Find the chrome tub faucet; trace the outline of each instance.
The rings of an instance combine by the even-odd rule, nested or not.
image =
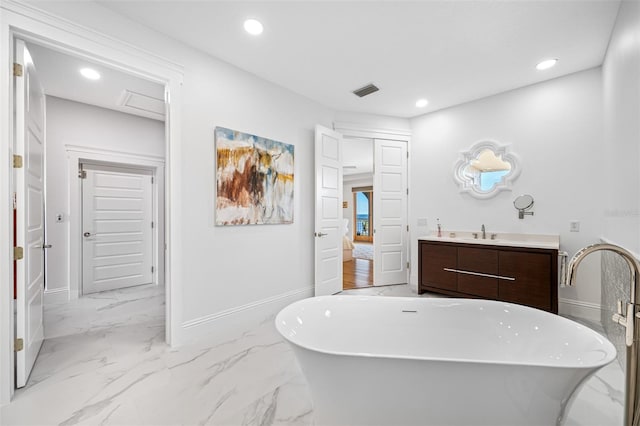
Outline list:
[[[639,391],[638,386],[640,379],[638,365],[639,361],[640,331],[640,277],[640,264],[633,254],[623,248],[616,245],[605,243],[600,243],[585,247],[577,252],[570,261],[566,269],[566,276],[561,278],[566,285],[573,286],[575,282],[577,268],[583,259],[590,253],[603,250],[615,252],[625,260],[629,268],[630,274],[630,301],[623,307],[622,301],[617,302],[617,312],[611,317],[614,322],[625,327],[625,343],[627,348],[626,365],[624,426],[638,425],[640,413]]]

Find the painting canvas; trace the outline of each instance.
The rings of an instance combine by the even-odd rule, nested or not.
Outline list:
[[[294,146],[280,142],[249,134],[216,126],[215,133],[217,164],[216,177],[217,185],[216,208],[216,225],[281,224],[293,223],[294,167]]]

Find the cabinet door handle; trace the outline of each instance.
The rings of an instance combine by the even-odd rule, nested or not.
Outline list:
[[[493,278],[504,280],[513,281],[517,280],[516,279],[512,277],[503,276],[483,273],[455,269],[449,268],[443,268],[443,270],[449,272],[453,272],[462,274],[478,276]]]

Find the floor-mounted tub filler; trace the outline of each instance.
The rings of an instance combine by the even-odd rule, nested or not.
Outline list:
[[[311,390],[316,425],[560,425],[565,408],[575,389],[592,374],[616,358],[616,350],[608,340],[592,330],[568,319],[529,307],[494,301],[461,299],[337,296],[325,296],[298,301],[284,308],[276,317],[276,328],[291,344]]]

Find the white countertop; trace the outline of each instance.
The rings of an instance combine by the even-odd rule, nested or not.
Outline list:
[[[447,231],[442,233],[442,238],[434,234],[419,237],[418,240],[427,241],[435,241],[493,246],[503,246],[533,248],[550,249],[559,250],[559,235],[529,234],[505,233],[496,233],[496,238],[492,240],[491,235],[495,233],[486,232],[486,239],[482,239],[482,234],[478,232],[478,239],[474,238],[473,233],[465,231]]]

